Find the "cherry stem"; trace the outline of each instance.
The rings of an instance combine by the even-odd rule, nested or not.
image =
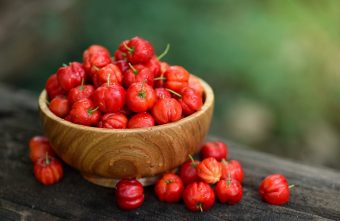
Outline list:
[[[107,86],[111,85],[110,84],[110,75],[112,74],[108,74],[107,81]]]
[[[131,69],[136,76],[138,74],[138,70],[134,68],[134,66],[129,62],[128,64]]]
[[[46,104],[49,105],[50,105],[50,101],[48,100],[46,100]]]
[[[96,108],[90,109],[87,111],[89,115],[91,115],[100,108],[99,107],[98,105]]]
[[[146,95],[144,89],[144,85],[146,81],[147,80],[143,80],[141,88],[138,94],[139,97],[144,98],[145,98]]]
[[[175,95],[179,97],[179,98],[183,98],[181,97],[183,96],[178,93],[170,89],[166,88],[166,90]]]
[[[232,184],[231,175],[230,171],[228,171],[227,185],[230,186]]]
[[[165,180],[166,185],[167,184],[170,184],[174,181],[170,180]]]
[[[198,203],[197,206],[198,208],[199,206],[200,212],[203,212],[202,203]]]
[[[84,90],[84,78],[82,78],[81,83],[79,90],[82,91]]]
[[[165,50],[157,57],[159,61],[160,60],[168,53],[168,52],[170,48],[170,44],[168,43],[166,46]]]
[[[194,163],[194,159],[190,153],[188,156],[190,160]]]
[[[62,65],[63,67],[67,67],[68,65],[64,63]]]
[[[154,80],[166,80],[166,78],[164,77],[158,77],[154,78]]]
[[[295,187],[294,183],[293,185],[289,185],[288,188],[290,189]]]
[[[51,164],[50,163],[48,152],[46,152],[45,157],[45,164],[47,165]]]
[[[130,47],[125,44],[127,43],[124,43],[124,47],[128,50],[129,53],[133,53],[134,52],[134,48],[130,48]]]

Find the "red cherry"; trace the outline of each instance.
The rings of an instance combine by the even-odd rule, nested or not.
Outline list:
[[[93,95],[93,100],[96,106],[98,106],[100,111],[106,113],[112,113],[117,112],[121,109],[122,109],[125,103],[125,91],[123,87],[118,84],[109,84],[109,83],[101,86],[96,89]]]
[[[204,90],[202,85],[199,79],[193,75],[190,75],[189,78],[188,82],[188,86],[196,91],[197,94],[198,92],[198,95],[202,97],[203,93]]]
[[[66,92],[60,85],[58,81],[57,75],[55,74],[54,74],[50,76],[46,82],[45,88],[48,96],[50,100],[51,100],[57,96],[60,95],[64,95]]]
[[[180,66],[170,66],[164,74],[165,79],[166,77],[165,86],[164,84],[165,87],[175,91],[176,92],[180,93],[181,90],[188,85],[189,75],[190,75],[188,71],[182,67]]]
[[[154,104],[156,100],[156,95],[154,89],[150,86],[144,82],[137,82],[132,84],[131,84],[126,93],[126,99],[127,105],[132,111],[137,112],[144,112],[151,108]]]
[[[197,169],[196,169],[200,161],[196,160],[193,159],[191,155],[190,156],[189,154],[190,160],[184,163],[181,167],[179,171],[179,175],[185,185],[187,185],[191,183],[200,181],[200,179],[197,174]]]
[[[154,80],[154,76],[150,69],[143,65],[139,65],[139,64],[132,66],[129,62],[129,66],[130,68],[126,71],[124,73],[124,86],[127,88],[132,84],[136,82],[145,82],[152,87],[153,87]]]
[[[47,137],[41,136],[35,136],[31,138],[29,142],[29,156],[32,161],[32,162],[36,162],[39,158],[45,157],[46,153],[47,152],[49,156],[55,156],[55,154],[49,141]]]
[[[129,66],[127,61],[125,60],[118,60],[113,63],[120,69],[121,73],[123,73],[130,68],[129,67]]]
[[[91,85],[83,85],[83,84],[81,85],[71,89],[68,94],[68,99],[70,103],[71,104],[75,103],[75,102],[80,100],[84,98],[91,98],[94,92],[94,87]]]
[[[135,209],[139,207],[143,204],[144,200],[144,191],[143,187],[140,182],[134,179],[123,179],[118,182],[116,186],[116,200],[118,207],[124,210],[130,210]]]
[[[223,179],[227,179],[230,173],[231,178],[235,179],[241,183],[243,182],[244,174],[243,168],[239,162],[240,161],[234,160],[229,161],[224,160],[223,159],[221,163],[222,167],[222,174],[221,178]]]
[[[179,101],[182,107],[183,112],[185,115],[189,115],[201,109],[202,105],[203,105],[202,98],[199,94],[195,92],[192,88],[188,87],[184,87],[181,91],[181,98]]]
[[[154,118],[148,113],[146,112],[142,112],[144,113],[139,113],[132,116],[128,122],[128,128],[145,128],[154,126],[155,124]]]
[[[74,103],[70,112],[70,120],[74,123],[89,126],[97,125],[98,122],[100,118],[100,112],[98,111],[98,107],[94,106],[93,102],[89,99],[85,98]]]
[[[222,167],[220,163],[214,158],[210,157],[205,159],[198,165],[197,170],[197,175],[204,181],[210,184],[214,184],[220,180],[222,172]]]
[[[57,73],[58,81],[60,85],[64,90],[68,91],[73,88],[81,84],[82,80],[85,79],[85,71],[82,64],[78,62],[71,62],[68,66],[64,66],[58,69]]]
[[[127,50],[127,54],[128,62],[129,60],[132,64],[143,63],[147,63],[154,55],[154,50],[152,44],[146,40],[142,38],[138,37],[134,37],[125,45]]]
[[[241,201],[243,193],[243,189],[241,185],[237,180],[230,178],[231,179],[226,179],[220,180],[217,184],[215,188],[215,192],[217,197],[221,203],[227,203],[231,205],[233,205],[238,203]]]
[[[259,193],[264,201],[265,201],[270,204],[277,205],[285,204],[289,201],[290,193],[290,188],[293,186],[288,186],[288,184],[287,180],[283,175],[279,174],[274,174],[266,177],[262,182],[259,188]]]
[[[152,73],[154,77],[158,77],[161,73],[161,68],[160,63],[157,57],[155,56],[153,56],[149,61],[149,62],[145,64],[145,67],[149,68]]]
[[[173,98],[165,98],[163,99],[159,99],[153,107],[152,110],[152,114],[155,120],[158,124],[164,124],[177,121],[181,119],[182,114],[182,110],[181,106],[177,100]]]
[[[103,128],[109,128],[114,129],[112,128],[119,129],[123,129],[127,127],[128,118],[122,113],[118,112],[116,113],[110,113],[103,115],[101,119],[98,124],[98,127]]]
[[[166,173],[156,182],[154,190],[156,195],[160,201],[162,201],[170,203],[174,203],[180,201],[182,197],[182,193],[184,189],[183,183],[179,176],[173,173]]]
[[[214,205],[215,199],[214,191],[212,189],[207,183],[201,182],[195,182],[190,184],[189,184],[185,189],[183,193],[183,199],[185,204],[188,209],[195,212],[197,211],[201,211],[201,212],[205,211],[209,209]]]
[[[226,159],[228,155],[228,149],[227,145],[223,142],[219,141],[213,141],[205,144],[204,145],[201,150],[200,152],[201,154],[201,158],[204,159],[209,157],[213,157],[214,158],[218,161],[221,161],[222,159]]]
[[[123,40],[125,41],[121,42],[114,54],[115,60],[117,61],[121,60],[125,60],[126,62],[127,58],[127,52],[128,54],[127,46],[129,42],[129,40]]]
[[[83,54],[83,58],[84,68],[90,78],[92,78],[92,75],[98,71],[98,70],[112,62],[111,57],[109,52],[105,47],[98,45],[91,45],[90,47],[85,50]]]
[[[40,158],[35,162],[34,167],[34,174],[37,180],[41,183],[47,186],[50,185],[57,183],[63,176],[63,169],[61,163],[56,159],[48,155],[47,151],[45,156]]]
[[[159,99],[170,98],[171,98],[171,95],[169,91],[164,88],[155,88],[156,97]]]
[[[92,76],[93,83],[96,88],[104,84],[105,83],[109,80],[111,84],[112,83],[122,84],[122,79],[123,77],[121,72],[119,68],[115,65],[111,63],[107,65],[100,69],[95,73]]]
[[[70,105],[68,99],[64,96],[58,96],[54,98],[53,98],[49,105],[50,110],[57,116],[61,118],[63,118],[67,116],[70,110]]]

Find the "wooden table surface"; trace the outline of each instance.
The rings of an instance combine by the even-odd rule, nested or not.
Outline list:
[[[253,151],[229,141],[231,159],[239,159],[245,169],[244,196],[242,202],[233,206],[224,205],[216,202],[212,209],[203,213],[192,213],[187,210],[182,202],[174,204],[168,204],[158,201],[153,193],[153,187],[145,188],[146,195],[144,204],[138,209],[131,212],[125,212],[118,209],[115,204],[114,190],[97,186],[85,181],[78,172],[69,167],[65,166],[65,175],[62,181],[53,186],[45,187],[36,181],[33,175],[33,167],[28,157],[28,149],[27,142],[31,136],[42,134],[37,109],[37,96],[24,91],[11,89],[4,85],[0,85],[0,211],[0,220],[68,220],[72,219],[91,220],[223,220],[340,220],[340,172],[329,169],[308,166],[266,154]],[[296,188],[292,192],[290,202],[283,206],[272,206],[262,202],[257,193],[257,189],[263,177],[273,173],[283,173],[288,179],[290,184],[295,184]]]

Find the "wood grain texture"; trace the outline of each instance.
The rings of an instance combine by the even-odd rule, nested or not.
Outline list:
[[[42,129],[39,121],[36,101],[37,97],[24,91],[13,90],[0,85],[0,141],[0,220],[121,220],[164,220],[202,220],[206,221],[227,220],[340,220],[340,172],[325,168],[318,168],[298,163],[255,151],[228,141],[231,159],[240,159],[245,171],[244,190],[244,196],[240,204],[229,206],[216,202],[212,209],[204,213],[193,213],[186,210],[183,202],[172,204],[163,203],[157,200],[153,192],[153,186],[145,188],[145,202],[139,209],[129,212],[120,211],[115,205],[114,190],[91,184],[82,178],[79,172],[65,165],[65,177],[57,184],[49,187],[45,187],[36,181],[33,175],[33,166],[29,159],[27,142],[32,136],[42,134]],[[258,186],[263,178],[272,173],[283,173],[288,179],[289,183],[297,185],[288,204],[281,206],[274,206],[263,203],[259,197],[257,191]],[[214,136],[208,138],[215,140]]]
[[[193,154],[197,152],[209,129],[213,111],[214,103],[214,95],[212,90],[208,84],[201,80],[204,90],[205,102],[201,109],[195,113],[176,122],[148,128],[128,129],[107,129],[83,126],[71,123],[56,116],[50,111],[46,103],[46,91],[42,92],[39,99],[39,105],[42,123],[44,132],[50,140],[55,151],[64,161],[73,167],[81,171],[86,179],[99,185],[115,187],[115,179],[124,178],[134,178],[151,177],[173,169],[177,167],[187,160],[189,154]]]

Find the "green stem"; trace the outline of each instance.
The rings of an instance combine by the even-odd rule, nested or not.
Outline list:
[[[136,76],[138,74],[138,70],[134,68],[134,66],[129,62],[128,64],[131,69]]]
[[[87,111],[89,115],[91,115],[100,108],[99,107],[98,105],[96,108],[92,109],[90,109]]]
[[[166,78],[161,76],[162,77],[157,77],[153,79],[155,80],[166,80]]]
[[[50,163],[48,152],[46,152],[45,159],[45,164],[47,165],[51,164]]]
[[[170,44],[168,43],[164,51],[157,57],[159,61],[160,60],[168,53],[168,52],[170,48]]]
[[[107,86],[110,86],[110,75],[112,74],[108,74],[107,81]]]
[[[288,188],[290,189],[295,187],[295,185],[289,185]]]
[[[134,52],[135,49],[133,48],[135,47],[131,48],[130,47],[125,44],[127,43],[124,43],[124,47],[127,49],[130,54]]]
[[[175,95],[179,97],[179,98],[183,98],[181,97],[183,96],[173,90],[166,88],[166,90]]]
[[[84,79],[83,77],[81,81],[81,85],[79,89],[81,91],[85,90],[84,89]]]
[[[68,65],[64,63],[62,65],[63,67],[67,67]]]

